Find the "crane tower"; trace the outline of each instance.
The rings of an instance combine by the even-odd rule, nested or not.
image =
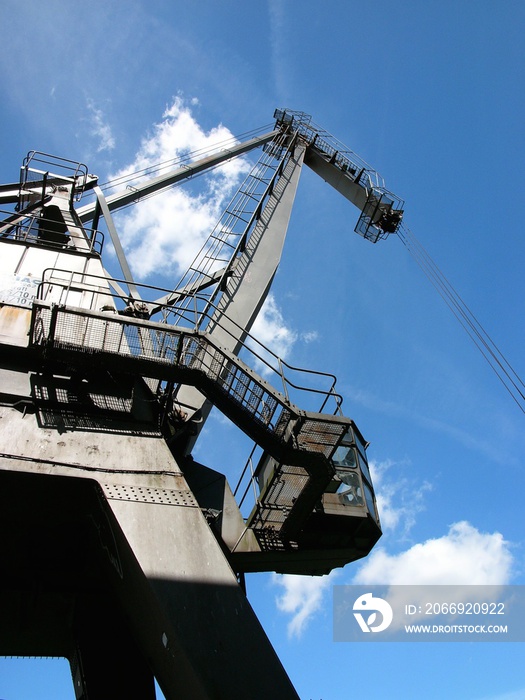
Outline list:
[[[84,164],[33,151],[23,161],[19,182],[0,186],[0,281],[0,567],[0,655],[67,657],[70,662],[76,699],[155,698],[154,677],[167,699],[297,698],[297,694],[247,600],[243,586],[245,573],[267,571],[320,575],[367,555],[382,533],[366,456],[367,443],[353,420],[344,415],[333,375],[291,367],[264,348],[250,332],[278,267],[302,167],[305,163],[359,209],[356,232],[374,243],[397,230],[404,208],[373,169],[302,113],[276,109],[274,129],[107,197]],[[112,217],[115,211],[256,148],[259,158],[183,277],[172,289],[156,289],[134,281]],[[254,445],[234,484],[192,455],[213,406],[235,423]],[[104,238],[112,243],[121,272],[114,277],[105,268]]]

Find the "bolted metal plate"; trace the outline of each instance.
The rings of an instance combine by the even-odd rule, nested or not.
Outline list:
[[[161,505],[167,505],[193,507],[199,507],[191,491],[181,490],[154,488],[150,487],[127,485],[112,484],[104,483],[103,486],[106,497],[111,500],[117,500],[150,503]]]

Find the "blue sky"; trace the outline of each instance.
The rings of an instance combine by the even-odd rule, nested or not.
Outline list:
[[[36,149],[85,162],[103,181],[154,156],[270,124],[276,106],[302,110],[371,164],[406,203],[406,223],[521,376],[525,373],[522,350],[525,301],[523,216],[525,84],[524,3],[513,0],[430,0],[426,2],[274,0],[264,2],[128,0],[124,3],[3,0],[0,9],[2,32],[0,125],[2,183],[14,181],[27,150]],[[336,373],[345,408],[369,441],[385,536],[367,561],[345,567],[327,580],[254,575],[247,577],[248,596],[302,699],[342,700],[362,693],[370,700],[409,698],[467,700],[524,700],[525,684],[522,644],[333,644],[330,589],[334,583],[417,583],[429,577],[436,583],[524,583],[524,416],[396,236],[372,245],[352,233],[359,212],[306,168],[302,175],[284,255],[259,332],[280,338],[279,349],[295,364]],[[220,212],[222,201],[215,179],[200,180],[187,190],[168,194],[167,203],[116,219],[138,277],[164,287],[175,283],[187,250],[187,230],[197,239]],[[6,700],[74,698],[66,666],[60,662],[0,660],[0,697]],[[213,414],[199,447],[212,467],[234,470],[247,456],[235,430]],[[163,215],[176,211],[180,217],[169,237],[162,227]],[[239,178],[243,165],[222,175],[225,190]],[[219,434],[223,445],[209,453]]]

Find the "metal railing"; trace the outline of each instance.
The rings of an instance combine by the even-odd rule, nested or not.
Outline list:
[[[42,348],[44,358],[92,369],[101,368],[177,383],[193,385],[248,435],[280,462],[316,469],[331,456],[348,428],[349,419],[305,411],[296,406],[233,354],[215,344],[210,334],[111,313],[71,307],[34,300],[30,333],[31,346]]]
[[[57,222],[49,218],[43,217],[38,214],[16,214],[0,209],[0,240],[11,240],[23,243],[38,244],[55,248],[67,248],[68,252],[75,249],[79,249],[84,253],[88,252],[101,256],[104,242],[104,236],[102,232],[92,228],[63,226],[58,229]],[[78,229],[84,233],[77,233]]]
[[[276,110],[274,116],[278,124],[292,132],[297,131],[307,142],[310,146],[314,146],[331,159],[344,171],[348,171],[351,175],[356,176],[356,182],[360,178],[364,187],[370,186],[384,188],[385,184],[383,178],[367,162],[324,129],[313,122],[311,116],[303,112],[286,109],[287,110]]]
[[[30,333],[30,346],[41,349],[43,362],[59,362],[68,367],[97,372],[103,370],[159,380],[167,385],[192,385],[254,441],[261,453],[260,464],[266,464],[270,470],[269,482],[264,471],[265,486],[258,482],[258,495],[255,481],[259,468],[254,472],[252,462],[246,485],[246,469],[241,476],[235,494],[244,482],[246,486],[240,506],[244,503],[246,492],[253,487],[255,506],[244,522],[260,536],[273,533],[280,541],[293,540],[335,473],[331,459],[354,421],[343,416],[309,411],[299,408],[249,367],[237,356],[214,343],[212,334],[119,314],[107,304],[104,312],[34,299]]]
[[[361,158],[325,130],[313,123],[309,115],[291,110],[275,110],[276,125],[282,128],[284,133],[298,134],[306,140],[309,148],[314,150],[343,173],[348,175],[352,181],[366,192],[367,201],[355,229],[357,233],[374,242],[395,231],[401,219],[404,201],[386,188],[383,178]],[[384,213],[389,221],[384,224],[381,217]]]
[[[28,153],[23,162],[21,170],[20,191],[22,200],[26,185],[33,186],[35,182],[42,182],[45,190],[45,183],[47,179],[60,180],[73,186],[71,194],[72,199],[79,201],[85,189],[88,179],[88,170],[85,164],[49,154],[33,150]]]
[[[94,312],[106,312],[103,316],[105,322],[128,327],[125,336],[136,356],[142,350],[134,345],[136,338],[145,343],[145,332],[150,336],[149,347],[153,353],[150,359],[162,357],[163,348],[168,348],[171,329],[176,333],[196,332],[203,326],[202,309],[202,299],[196,294],[193,305],[179,310],[177,326],[165,324],[162,319],[164,310],[152,297],[163,294],[168,290],[139,283],[142,301],[138,304],[131,301],[122,288],[123,280],[50,267],[44,271],[36,296],[36,300],[49,301],[60,306],[78,307],[79,291],[88,305],[75,311],[88,317]],[[336,376],[330,373],[297,367],[285,361],[253,335],[247,332],[223,313],[224,324],[217,320],[216,307],[205,299],[207,306],[207,318],[236,341],[244,337],[239,355],[240,361],[264,377],[265,381],[277,384],[285,402],[300,404],[315,412],[342,415],[342,396],[336,392]],[[155,316],[149,316],[150,309],[155,309]],[[244,378],[238,383],[241,392]],[[213,341],[214,334],[206,334]],[[123,337],[123,331],[119,330],[118,334]]]

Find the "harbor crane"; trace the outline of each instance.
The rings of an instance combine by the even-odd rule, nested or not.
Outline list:
[[[32,150],[22,163],[19,182],[0,186],[0,308],[0,567],[0,655],[61,656],[70,661],[76,700],[115,698],[155,698],[154,678],[167,699],[298,698],[296,692],[246,598],[243,582],[246,573],[269,571],[320,576],[368,555],[382,533],[366,451],[368,443],[353,420],[345,415],[333,375],[291,367],[258,342],[251,332],[278,268],[302,168],[305,164],[359,209],[355,232],[374,243],[397,231],[403,216],[403,202],[386,189],[377,172],[301,112],[278,108],[271,129],[107,196],[84,164]],[[249,152],[259,154],[253,167],[184,275],[171,289],[158,289],[134,280],[112,213]],[[254,445],[235,484],[193,454],[212,407],[222,412]],[[110,275],[105,264],[104,238],[110,240],[121,272]]]

